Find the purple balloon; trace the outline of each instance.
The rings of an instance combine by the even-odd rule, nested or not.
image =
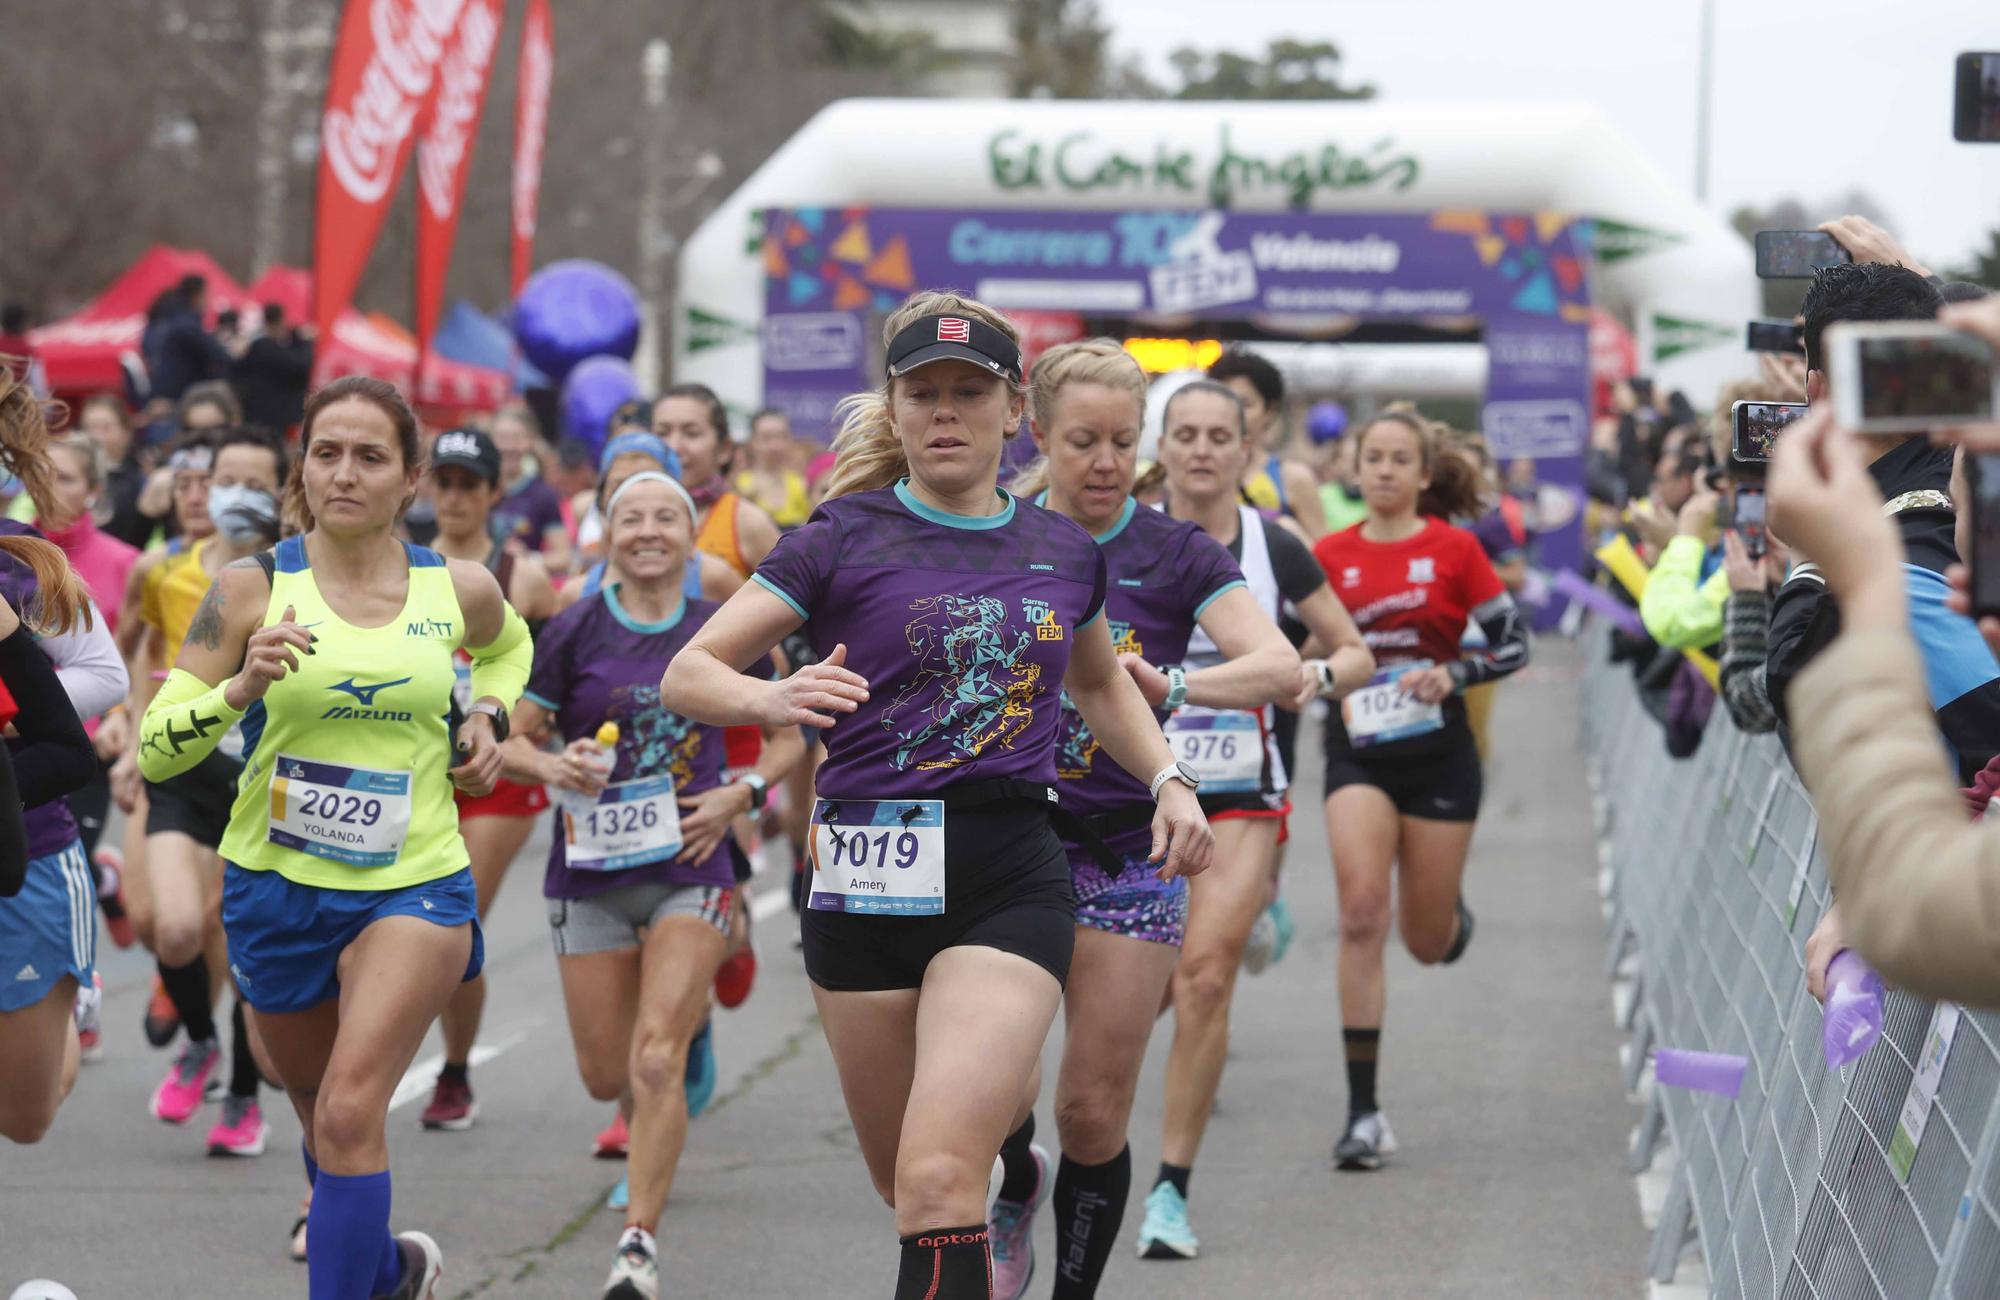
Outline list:
[[[554,262],[532,275],[513,308],[513,331],[525,357],[559,386],[572,370],[590,357],[608,356],[630,361],[636,350],[640,331],[640,306],[637,292],[623,276],[601,263],[573,259]]]
[[[639,395],[638,383],[627,361],[618,357],[600,355],[585,359],[571,370],[561,390],[561,408],[565,435],[580,440],[596,451],[604,443],[610,419],[620,406]]]

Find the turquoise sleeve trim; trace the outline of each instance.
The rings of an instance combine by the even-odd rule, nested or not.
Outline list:
[[[751,580],[781,600],[802,619],[809,618],[807,612],[798,601],[762,573],[758,572],[751,574]]]
[[[521,698],[536,705],[552,715],[559,713],[559,707],[556,702],[548,699],[530,690],[523,690]]]
[[[1078,625],[1078,630],[1080,631],[1092,625],[1104,616],[1105,608],[1101,603],[1099,609],[1088,618]]]
[[[1246,580],[1237,579],[1227,582],[1201,601],[1197,606],[1194,612],[1194,619],[1198,622],[1205,612],[1217,599],[1233,590],[1247,587]]]

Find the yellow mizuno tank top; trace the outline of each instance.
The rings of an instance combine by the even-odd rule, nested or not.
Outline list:
[[[356,628],[333,614],[316,585],[302,537],[279,543],[264,627],[277,622],[287,606],[318,639],[312,654],[268,690],[242,719],[246,763],[221,849],[224,859],[250,870],[275,870],[296,883],[327,889],[382,890],[408,887],[451,875],[468,864],[448,775],[453,658],[466,630],[446,562],[433,550],[405,545],[409,565],[407,603],[393,621],[379,628]]]
[[[168,554],[146,574],[142,591],[142,619],[161,633],[167,664],[171,665],[185,639],[189,627],[213,581],[200,558],[212,539],[205,538],[185,548]]]

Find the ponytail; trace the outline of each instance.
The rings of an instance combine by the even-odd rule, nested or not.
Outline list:
[[[37,590],[32,606],[18,611],[33,633],[44,636],[66,634],[80,623],[87,629],[92,626],[87,590],[70,566],[63,552],[53,543],[26,535],[0,535],[0,552],[27,566],[33,573]]]
[[[1416,513],[1449,521],[1475,519],[1485,511],[1484,476],[1474,456],[1453,443],[1445,426],[1422,415],[1413,403],[1397,402],[1385,407],[1358,432],[1356,443],[1357,464],[1368,433],[1379,424],[1392,421],[1412,431],[1417,436],[1423,469],[1431,484],[1419,494]]]

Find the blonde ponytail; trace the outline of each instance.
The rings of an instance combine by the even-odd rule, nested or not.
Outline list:
[[[909,474],[908,462],[892,419],[889,404],[890,381],[886,381],[881,388],[842,399],[834,409],[840,425],[832,446],[837,461],[827,477],[826,499],[888,487]],[[1005,334],[1018,345],[1022,337],[1017,326],[998,311],[970,297],[951,290],[926,290],[914,294],[884,320],[883,339],[885,347],[909,324],[930,315],[954,314],[975,317]],[[1012,389],[1017,393],[1026,392],[1025,384]]]

